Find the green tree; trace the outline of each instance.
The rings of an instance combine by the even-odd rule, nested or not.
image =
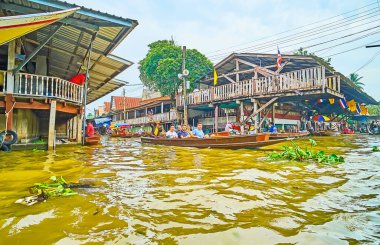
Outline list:
[[[372,116],[380,116],[380,101],[378,105],[369,105],[367,106],[368,112],[369,115]]]
[[[364,83],[360,82],[360,81],[363,77],[361,76],[360,78],[359,75],[356,73],[351,73],[350,75],[349,73],[349,78],[358,89],[363,90]]]
[[[149,50],[145,58],[140,61],[139,64],[140,78],[144,85],[159,92],[163,95],[170,95],[173,99],[175,94],[182,82],[178,77],[178,73],[182,73],[182,51],[181,47],[175,44],[173,40],[159,40],[148,45]],[[212,63],[201,53],[195,49],[188,49],[186,55],[186,69],[189,70],[189,75],[186,79],[190,81],[190,89],[194,89],[195,84],[194,82],[212,71],[213,67]]]

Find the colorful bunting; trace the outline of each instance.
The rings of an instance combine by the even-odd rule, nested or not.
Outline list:
[[[348,106],[345,99],[340,99],[339,102],[340,107],[343,109],[347,109],[348,107]]]
[[[357,108],[356,107],[356,101],[355,103],[354,99],[351,100],[347,102],[348,107],[351,112],[356,112]]]
[[[368,113],[368,111],[365,105],[361,105],[360,107],[361,113],[361,115],[367,115]]]
[[[216,86],[218,81],[218,75],[216,71],[216,69],[214,69],[214,86]]]
[[[335,99],[334,98],[330,98],[329,100],[330,104],[334,104],[335,103]]]
[[[361,114],[361,110],[360,105],[358,102],[356,105],[356,113]]]
[[[318,102],[319,103],[323,103],[324,101],[324,99],[318,99],[317,103]]]

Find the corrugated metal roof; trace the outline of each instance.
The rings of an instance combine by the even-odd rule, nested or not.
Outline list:
[[[110,53],[139,23],[135,20],[119,17],[87,8],[82,7],[76,13],[66,18],[57,24],[60,24],[64,24],[39,53],[47,56],[48,62],[48,75],[60,77],[64,79],[68,79],[80,72],[81,65],[86,65],[86,58],[90,44],[93,35],[96,35],[93,43],[93,47],[91,55],[88,103],[92,102],[124,85],[124,84],[112,79],[133,64],[132,62],[110,54]],[[55,0],[0,0],[0,6],[3,11],[0,11],[0,16],[49,12],[77,7],[81,6]],[[27,53],[30,53],[36,46],[44,41],[50,34],[56,25],[54,24],[38,30],[27,35],[22,38]]]

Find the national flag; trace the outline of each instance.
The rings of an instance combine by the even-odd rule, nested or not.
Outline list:
[[[334,98],[330,98],[329,100],[330,104],[334,104],[335,103],[335,99]]]
[[[359,114],[361,114],[361,110],[360,105],[358,102],[356,105],[356,112]]]
[[[276,65],[277,69],[281,68],[282,64],[282,56],[278,47],[276,48],[278,49],[277,60]]]
[[[348,101],[347,104],[349,108],[350,111],[352,112],[356,112],[356,108],[357,110],[356,105],[356,103],[353,98],[352,100]]]
[[[367,115],[368,113],[368,111],[365,105],[361,105],[360,107],[361,113],[361,115]]]
[[[317,103],[323,103],[324,101],[324,99],[319,99],[318,98]]]
[[[347,109],[348,107],[348,106],[345,99],[339,99],[339,104],[342,109]]]
[[[216,69],[214,69],[214,86],[216,86],[218,81],[218,75],[216,71]]]

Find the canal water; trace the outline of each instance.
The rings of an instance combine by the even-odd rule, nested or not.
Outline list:
[[[276,244],[280,243],[301,244],[380,244],[380,152],[372,153],[372,145],[380,146],[380,138],[362,135],[356,136],[349,135],[336,137],[314,137],[318,144],[317,148],[329,153],[334,152],[344,156],[347,161],[337,166],[284,161],[270,162],[265,158],[269,153],[280,148],[281,144],[256,150],[222,150],[169,147],[142,145],[134,139],[104,141],[102,147],[61,147],[56,153],[38,152],[22,152],[0,153],[0,244],[208,244]],[[33,183],[46,181],[51,176],[63,176],[67,181],[93,183],[93,188],[79,189],[77,196],[55,198],[29,207],[13,203],[18,199],[29,194],[28,189]],[[296,141],[305,147],[309,142],[305,139]]]

